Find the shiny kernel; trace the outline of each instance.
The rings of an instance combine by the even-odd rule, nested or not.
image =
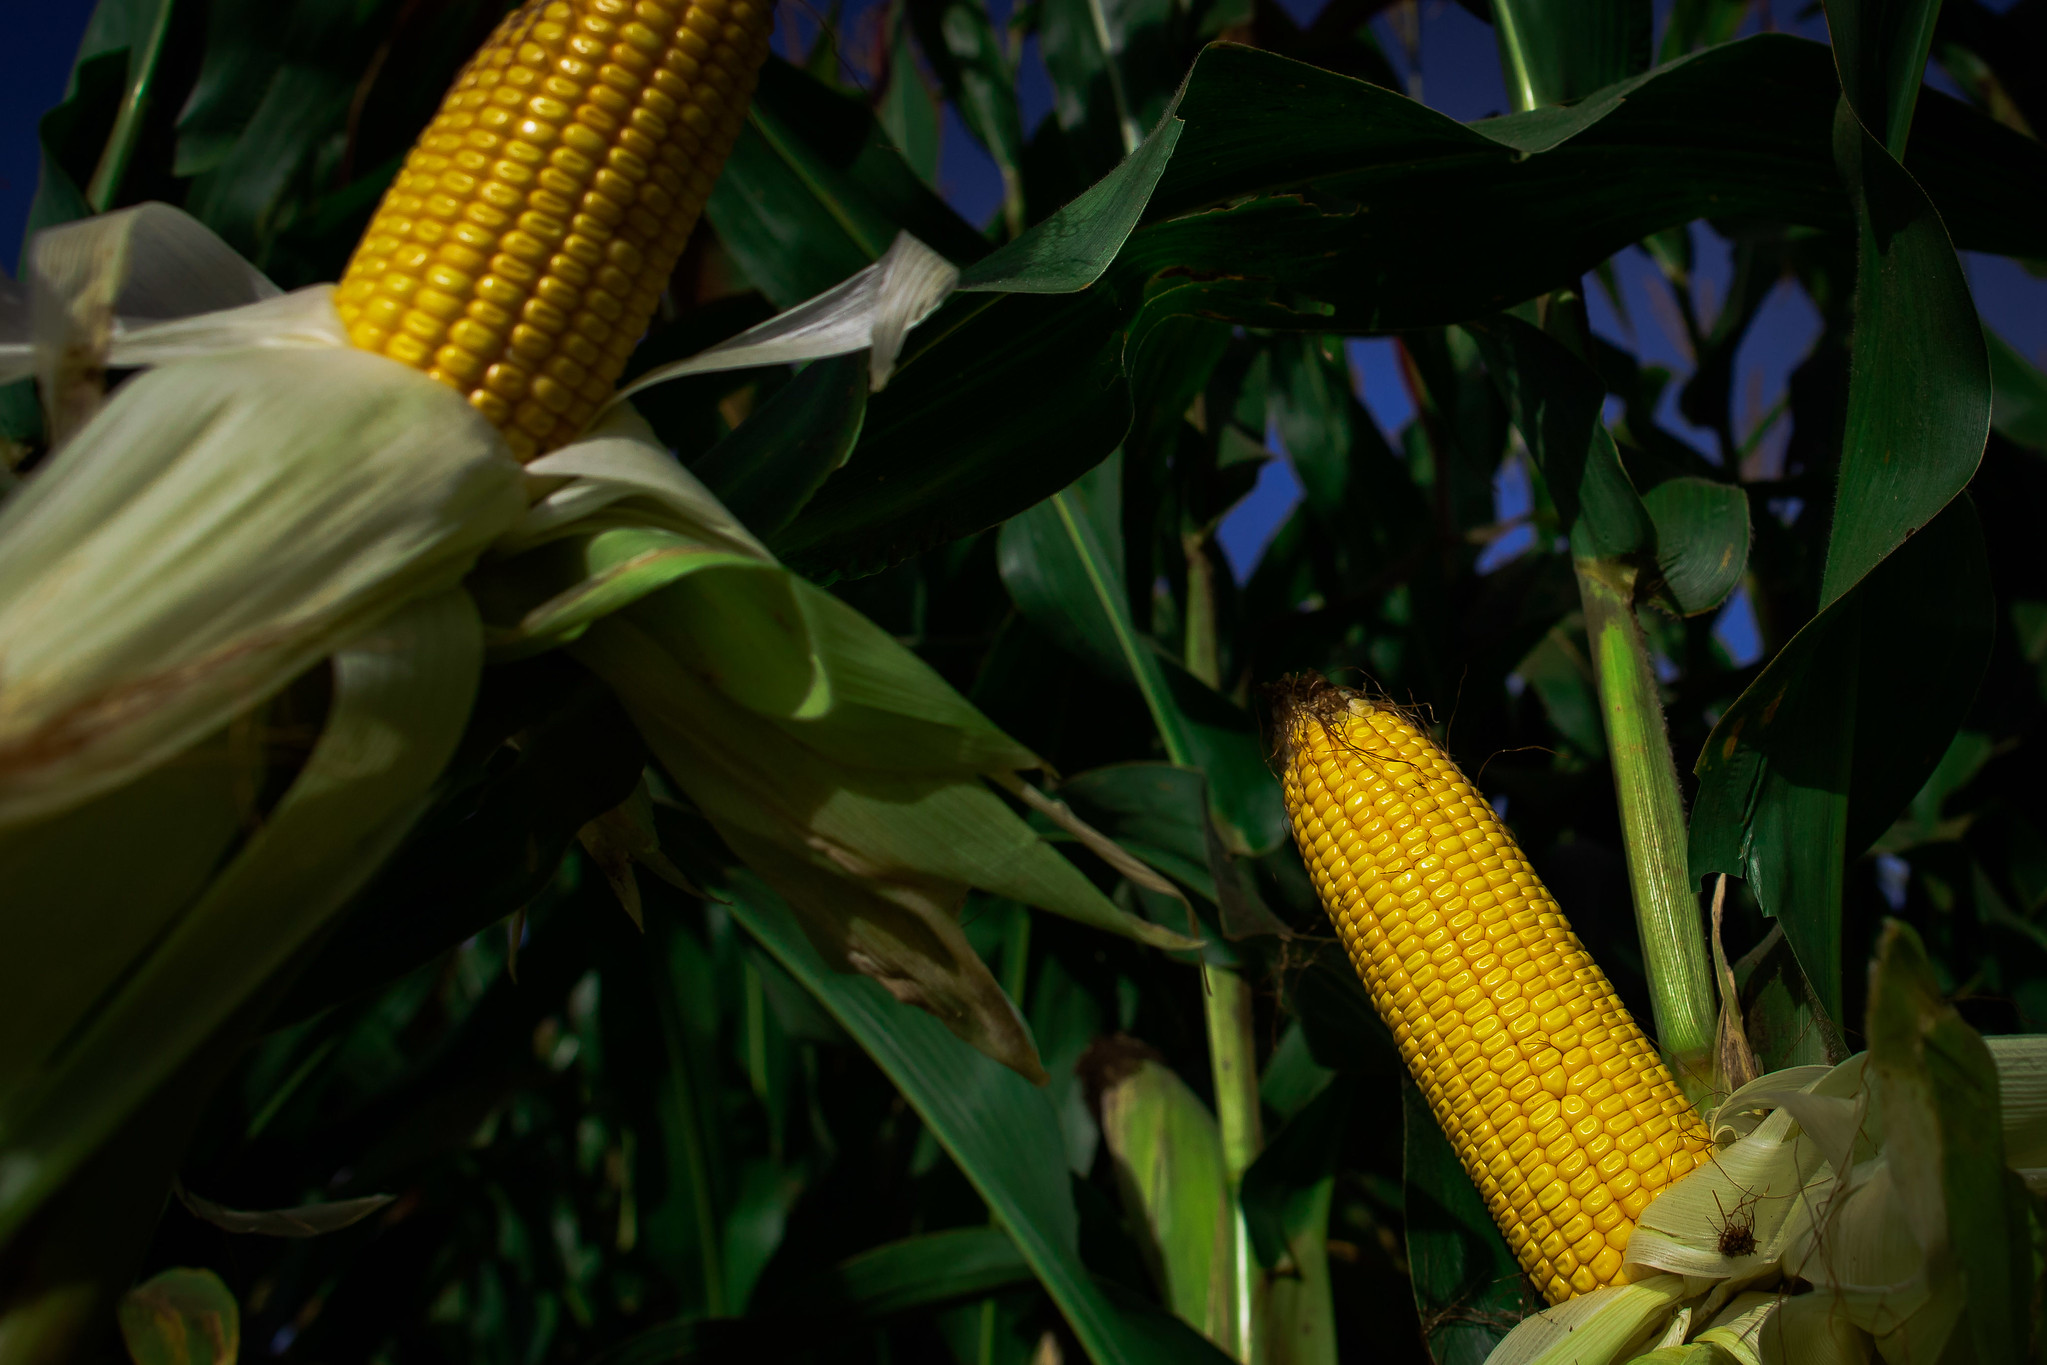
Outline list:
[[[448,337],[451,342],[476,354],[482,359],[488,359],[502,343],[502,335],[472,319],[465,318],[454,323],[448,330]]]
[[[457,344],[442,346],[435,354],[433,360],[435,369],[430,373],[446,382],[458,381],[463,385],[472,384],[481,376],[485,369],[484,359]]]
[[[483,376],[483,386],[503,399],[515,402],[526,396],[529,386],[528,372],[520,366],[500,362],[489,366]]]
[[[433,353],[431,347],[412,335],[402,333],[392,336],[383,349],[386,355],[413,368],[425,369]]]
[[[511,419],[512,407],[502,398],[487,390],[477,389],[468,393],[468,400],[475,409],[494,425],[502,426]]]

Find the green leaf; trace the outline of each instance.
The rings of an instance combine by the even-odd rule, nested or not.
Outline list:
[[[1606,386],[1589,366],[1535,326],[1509,314],[1466,326],[1478,342],[1489,368],[1540,471],[1576,555],[1586,558],[1615,558],[1651,547],[1656,529],[1620,462],[1618,451],[1601,418]]]
[[[1108,1365],[1183,1362],[1199,1357],[1177,1354],[1099,1289],[1081,1266],[1078,1255],[1078,1228],[1063,1163],[1045,1157],[1063,1149],[1057,1116],[1043,1092],[954,1039],[935,1020],[903,1011],[873,982],[828,971],[786,909],[752,877],[741,874],[731,879],[732,913],[781,965],[810,990],[880,1065],[1013,1239],[1092,1360]]]
[[[1204,777],[1200,772],[1163,763],[1133,762],[1108,765],[1075,775],[1061,784],[1058,792],[1084,819],[1150,864],[1215,905],[1223,935],[1234,941],[1251,935],[1286,932],[1259,896],[1244,867],[1228,849],[1214,823]]]
[[[1107,270],[1142,215],[1175,150],[1185,125],[1169,116],[1114,170],[1015,240],[962,271],[959,288],[967,291],[1045,293],[1071,293],[1093,284]]]
[[[1335,1320],[1328,1265],[1329,1212],[1353,1096],[1352,1086],[1339,1082],[1328,1085],[1274,1137],[1244,1174],[1241,1195],[1244,1217],[1256,1255],[1267,1271],[1269,1359],[1275,1365],[1333,1365],[1337,1358]]]
[[[1994,637],[1994,606],[1981,531],[1971,502],[1960,498],[1857,586],[1802,628],[1718,721],[1698,761],[1699,791],[1692,812],[1689,855],[1692,880],[1719,871],[1745,878],[1764,913],[1778,917],[1827,1015],[1841,1018],[1841,890],[1845,864],[1883,833],[1939,764],[1975,695]],[[1914,640],[1920,666],[1908,671],[1892,667],[1873,645],[1890,637]]]
[[[0,1173],[0,1237],[11,1231],[160,1082],[317,933],[392,851],[421,810],[426,792],[460,738],[474,693],[481,654],[480,626],[467,596],[451,591],[410,604],[334,656],[334,702],[308,761],[273,812],[180,920],[138,960],[131,975],[78,1024],[61,1058],[27,1087],[0,1098],[0,1126],[10,1157]]]
[[[127,122],[126,136],[131,139],[139,132],[137,114],[145,112],[161,51],[160,22],[171,8],[167,0],[103,0],[94,6],[68,79],[63,101],[42,115],[37,125],[41,156],[40,173],[24,230],[24,245],[40,229],[80,219],[96,210],[87,192],[105,165],[110,173],[125,156],[115,146],[117,129]],[[102,198],[97,207],[110,207],[112,200]]]
[[[164,1271],[125,1293],[116,1311],[122,1336],[133,1365],[234,1365],[240,1348],[240,1310],[232,1293],[212,1270],[179,1268]]]
[[[737,519],[759,536],[771,538],[787,524],[852,450],[865,415],[869,384],[867,358],[858,353],[813,362],[727,437],[693,465],[691,470]]]
[[[1073,296],[957,295],[913,333],[892,383],[870,399],[861,441],[848,461],[771,544],[779,556],[806,573],[872,573],[933,546],[986,529],[1051,494],[1100,461],[1123,437],[1131,421],[1129,390],[1121,371],[1120,309],[1114,293],[1098,287]]]
[[[1464,127],[1393,92],[1245,49],[1220,44],[1202,53],[1176,111],[1188,130],[1117,270],[1141,274],[1170,269],[1243,282],[1264,300],[1276,286],[1328,307],[1318,330],[1377,331],[1465,321],[1571,282],[1631,241],[1695,218],[1748,215],[1839,231],[1852,223],[1830,152],[1836,86],[1824,46],[1768,33],[1699,53],[1645,77],[1603,115],[1540,153],[1520,156],[1485,131]],[[2047,175],[2047,151],[1951,101],[1929,96],[1909,160],[1961,247],[2047,257],[2047,226],[2027,217],[2009,188]],[[1427,195],[1430,215],[1389,215],[1365,208]],[[1486,206],[1519,204],[1511,228]]]
[[[1179,1076],[1141,1044],[1110,1042],[1097,1044],[1084,1063],[1097,1075],[1103,1140],[1112,1162],[1125,1213],[1164,1302],[1178,1317],[1219,1345],[1229,1339],[1233,1317],[1233,1213],[1217,1119]]]
[[[439,782],[436,798],[403,845],[342,913],[332,938],[296,981],[272,1023],[302,1019],[408,972],[531,903],[555,880],[564,855],[584,825],[628,799],[648,762],[645,746],[609,689],[557,652],[536,660],[486,669],[469,732]]]
[[[1827,0],[1825,8],[1830,40],[1844,97],[1863,126],[1893,158],[1903,157],[1940,7],[1940,0]]]
[[[948,259],[967,262],[987,253],[987,244],[908,167],[863,102],[839,93],[772,56],[764,67],[745,127],[712,192],[705,214],[750,280],[779,308],[787,308],[833,287],[883,254],[899,231],[906,230]]]
[[[1033,1272],[1007,1231],[991,1228],[961,1228],[919,1235],[884,1244],[847,1259],[788,1296],[789,1307],[799,1307],[804,1314],[838,1314],[869,1320],[981,1295],[1033,1281]]]
[[[1947,1243],[1960,1264],[1968,1298],[1961,1329],[1972,1339],[1977,1361],[2018,1360],[2025,1354],[2032,1261],[2025,1211],[2008,1197],[1998,1069],[1983,1039],[1942,998],[1932,965],[1916,932],[1899,920],[1888,920],[1872,968],[1867,1028],[1872,1088],[1885,1116],[1885,1153],[1921,1236],[1933,1230],[1925,1214],[1939,1209]]]
[[[1078,484],[1006,523],[997,546],[1004,581],[1022,613],[1106,678],[1132,683],[1144,699],[1170,763],[1200,770],[1208,776],[1211,810],[1232,852],[1269,852],[1284,836],[1284,813],[1249,717],[1160,654],[1149,637],[1139,633],[1130,614],[1119,556],[1102,539],[1101,516]]]
[[[1740,582],[1747,567],[1751,533],[1747,495],[1740,487],[1694,476],[1676,476],[1656,484],[1642,492],[1642,502],[1654,525],[1657,562],[1663,577],[1663,589],[1682,615],[1697,615],[1717,609]]]
[[[1535,690],[1553,729],[1588,758],[1601,759],[1607,752],[1604,722],[1581,616],[1553,627],[1536,647],[1517,664],[1514,671]]]
[[[1641,71],[1648,66],[1654,16],[1647,0],[1492,0],[1494,27],[1510,97],[1518,110],[1571,103]]]
[[[1494,1224],[1484,1204],[1421,1095],[1410,1080],[1401,1079],[1405,1133],[1405,1211],[1407,1250],[1416,1305],[1423,1321],[1425,1342],[1437,1365],[1480,1365],[1517,1320],[1542,1306]]]
[[[1939,214],[1916,182],[1860,127],[1844,105],[1837,123],[1838,154],[1858,207],[1860,232],[1848,404],[1832,526],[1821,593],[1822,605],[1834,601],[1949,502],[1970,481],[1980,460],[1991,420],[1991,384],[1982,330],[1958,259]]]

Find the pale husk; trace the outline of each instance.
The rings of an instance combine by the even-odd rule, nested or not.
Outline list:
[[[449,389],[388,360],[348,349],[243,351],[152,370],[121,387],[99,415],[0,508],[0,830],[47,818],[129,781],[216,730],[409,599],[451,587],[521,511],[520,472],[495,432]]]
[[[408,830],[465,727],[481,664],[480,630],[467,595],[449,590],[403,606],[335,654],[333,697],[323,729],[305,765],[276,807],[210,884],[153,939],[128,941],[135,960],[118,984],[72,1021],[67,1036],[26,1075],[16,1075],[0,1098],[0,1240],[4,1240],[138,1104],[320,930],[370,876]],[[47,905],[68,869],[45,867],[56,885],[32,890]]]

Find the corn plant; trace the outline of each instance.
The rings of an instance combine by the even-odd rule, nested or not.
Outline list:
[[[2043,259],[2040,34],[2031,6],[1831,3],[1795,17],[1746,0],[1276,4],[1271,0],[903,0],[819,9],[746,0],[99,2],[60,103],[37,124],[43,168],[0,328],[0,1361],[289,1359],[1450,1362],[2006,1361],[2040,1349],[2047,817],[2030,772],[2047,690],[2047,590],[2033,550],[2047,383],[1974,271]],[[1817,335],[1775,407],[1736,400],[1742,363],[1800,299]],[[1460,79],[1496,93],[1464,123],[1430,104]],[[1242,537],[1285,482],[1299,491],[1260,545]]]

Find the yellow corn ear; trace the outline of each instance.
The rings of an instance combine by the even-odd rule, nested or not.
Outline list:
[[[378,208],[335,294],[338,309],[355,345],[392,357],[453,386],[502,431],[522,461],[568,441],[606,401],[653,311],[740,129],[767,48],[773,0],[532,0],[507,16],[461,74]]]
[[[1292,683],[1280,707],[1286,800],[1297,842],[1326,910],[1437,1119],[1523,1268],[1552,1303],[1625,1280],[1621,1261],[1635,1222],[1656,1194],[1705,1158],[1711,1144],[1703,1125],[1494,812],[1430,735],[1399,709],[1311,679]]]

